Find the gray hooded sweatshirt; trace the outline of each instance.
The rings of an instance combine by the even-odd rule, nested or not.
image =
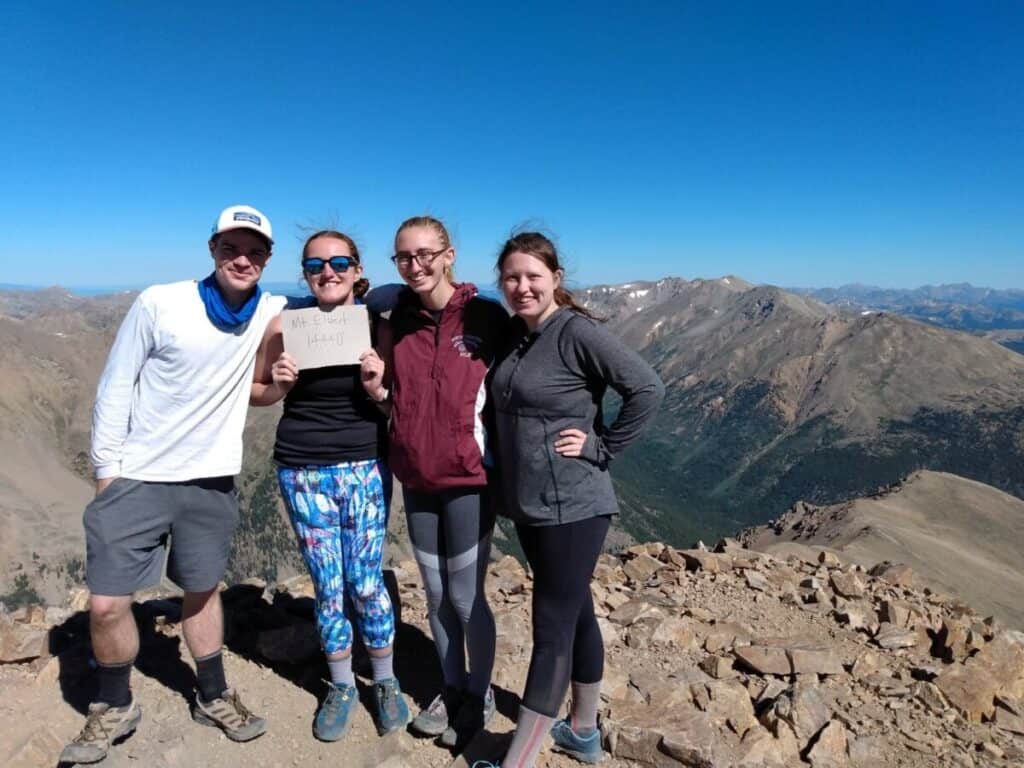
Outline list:
[[[664,396],[664,385],[649,364],[593,319],[562,307],[530,333],[520,319],[515,322],[521,338],[496,365],[490,385],[495,417],[497,455],[504,513],[515,522],[530,525],[554,525],[617,513],[618,509],[608,469],[608,462],[639,437],[646,423],[654,416]],[[588,433],[581,458],[561,456],[553,448],[561,430],[574,427]],[[623,398],[621,409],[610,427],[603,424],[601,402],[609,385]]]

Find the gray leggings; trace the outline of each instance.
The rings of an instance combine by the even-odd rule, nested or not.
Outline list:
[[[484,584],[495,517],[482,489],[456,489],[438,493],[426,493],[403,488],[404,499],[410,538],[425,587],[430,626],[441,664],[445,684],[482,697],[490,684],[495,656],[495,621],[486,599]],[[468,646],[469,674],[466,673],[466,650]]]

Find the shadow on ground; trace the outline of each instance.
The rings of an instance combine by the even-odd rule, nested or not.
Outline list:
[[[314,600],[284,591],[268,593],[262,585],[239,584],[221,592],[225,618],[225,647],[239,656],[272,671],[289,684],[296,685],[321,700],[329,674],[316,626]],[[162,597],[133,604],[133,612],[140,634],[140,649],[134,668],[182,697],[189,707],[194,703],[195,675],[189,663],[180,625],[182,608],[181,597]],[[396,611],[396,643],[395,670],[413,715],[432,701],[442,687],[441,669],[432,639],[416,626],[403,622],[396,578],[391,570],[385,572],[385,582]],[[50,631],[49,651],[59,659],[59,685],[64,700],[84,716],[97,692],[95,666],[89,636],[88,612],[78,612]],[[495,686],[496,709],[514,721],[519,706],[519,696]],[[368,655],[357,634],[353,652],[353,669],[363,680],[373,679]],[[361,705],[373,712],[372,686],[359,684]],[[354,617],[354,609],[347,604],[346,614]],[[315,704],[308,715],[312,724]]]
[[[132,609],[139,631],[139,652],[135,662],[135,669],[182,696],[190,705],[194,696],[195,677],[192,668],[182,659],[181,640],[173,626],[181,619],[181,598],[151,600],[133,604]],[[88,612],[82,611],[76,613],[64,622],[50,631],[49,650],[59,661],[58,681],[64,700],[83,716],[87,713],[89,703],[95,698],[97,691],[94,660],[89,635]]]

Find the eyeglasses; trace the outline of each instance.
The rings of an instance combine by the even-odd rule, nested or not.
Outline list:
[[[400,252],[393,255],[391,259],[399,269],[404,269],[410,266],[413,259],[422,267],[430,266],[436,258],[448,250],[448,246],[435,251],[421,250],[414,253],[406,252]]]
[[[321,274],[326,266],[330,265],[331,269],[336,273],[341,273],[346,271],[352,266],[356,265],[358,262],[350,257],[342,256],[335,256],[326,260],[319,258],[311,258],[302,260],[302,267],[305,274],[312,275],[317,275]]]

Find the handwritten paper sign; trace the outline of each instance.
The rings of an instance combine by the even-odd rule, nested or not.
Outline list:
[[[360,354],[371,347],[369,317],[366,306],[360,305],[342,305],[325,312],[318,307],[285,311],[281,314],[284,346],[285,350],[294,357],[300,370],[337,365],[358,364]]]

